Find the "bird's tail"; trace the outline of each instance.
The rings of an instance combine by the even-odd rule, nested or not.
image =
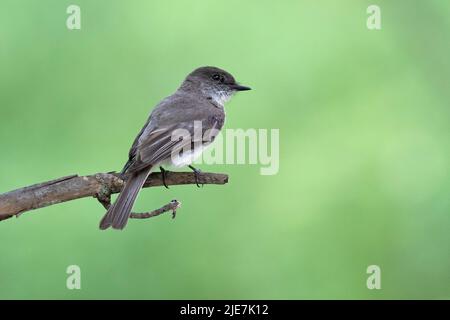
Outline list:
[[[131,213],[132,208],[136,198],[140,190],[144,184],[151,170],[151,167],[145,169],[130,176],[121,192],[116,201],[113,205],[111,205],[102,219],[99,226],[101,230],[108,229],[111,225],[113,229],[117,229],[122,230],[126,225],[128,220]]]

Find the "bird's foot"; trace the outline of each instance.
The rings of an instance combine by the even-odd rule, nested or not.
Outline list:
[[[169,189],[169,188],[166,183],[166,175],[168,171],[169,170],[165,170],[161,165],[160,168],[160,169],[162,177],[163,184],[165,187],[165,188]]]
[[[193,171],[195,175],[195,182],[198,188],[199,187],[200,189],[199,180],[199,175],[200,175],[202,171],[200,169],[196,169],[196,168],[190,165],[188,167],[193,170]],[[203,187],[204,184],[202,182],[201,186]]]

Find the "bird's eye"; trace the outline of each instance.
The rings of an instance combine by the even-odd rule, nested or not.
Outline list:
[[[221,83],[223,83],[225,81],[225,77],[223,75],[219,74],[214,74],[212,77],[213,80],[218,81]]]

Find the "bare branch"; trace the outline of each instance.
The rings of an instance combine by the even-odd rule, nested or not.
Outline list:
[[[121,191],[124,184],[123,178],[120,174],[114,173],[96,173],[98,174],[83,176],[73,175],[37,184],[8,192],[0,195],[0,221],[16,216],[28,211],[64,202],[86,197],[96,197],[104,206],[108,201],[110,195]],[[195,174],[190,172],[167,172],[165,180],[167,185],[173,185],[196,184]],[[227,174],[211,173],[205,173],[201,172],[198,177],[198,182],[202,184],[225,184],[229,181]],[[177,200],[177,206],[172,202],[161,208],[149,213],[143,214],[141,218],[152,217],[171,210],[174,211],[180,206]],[[154,173],[151,174],[145,183],[143,188],[163,186],[161,173]],[[134,214],[133,218],[137,218],[138,214]]]
[[[142,213],[131,213],[130,218],[139,219],[145,219],[157,216],[166,212],[171,211],[172,211],[172,218],[174,219],[176,216],[176,210],[181,206],[181,202],[180,202],[176,200],[172,200],[171,202],[167,204],[160,208],[150,212]]]
[[[170,202],[162,207],[158,209],[149,212],[141,213],[136,213],[132,212],[130,215],[130,218],[139,219],[145,219],[157,216],[169,211],[172,211],[172,218],[174,219],[176,216],[176,210],[181,206],[181,202],[175,199]],[[107,210],[111,207],[111,195],[109,194],[96,194],[97,199],[103,206]]]

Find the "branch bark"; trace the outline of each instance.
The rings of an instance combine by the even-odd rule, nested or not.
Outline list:
[[[124,179],[119,173],[99,173],[85,176],[72,175],[14,190],[0,195],[0,221],[16,216],[28,211],[64,202],[86,197],[95,197],[103,204],[108,201],[110,195],[121,191],[124,184]],[[165,180],[167,185],[175,185],[196,184],[195,174],[190,172],[167,172]],[[198,177],[199,184],[217,184],[221,185],[228,183],[228,175],[216,173],[205,173],[201,172]],[[145,214],[135,214],[134,218],[147,218],[155,216],[171,210],[175,211],[178,207],[172,202],[161,208]],[[145,183],[143,188],[163,186],[161,173],[153,172],[149,177]]]

